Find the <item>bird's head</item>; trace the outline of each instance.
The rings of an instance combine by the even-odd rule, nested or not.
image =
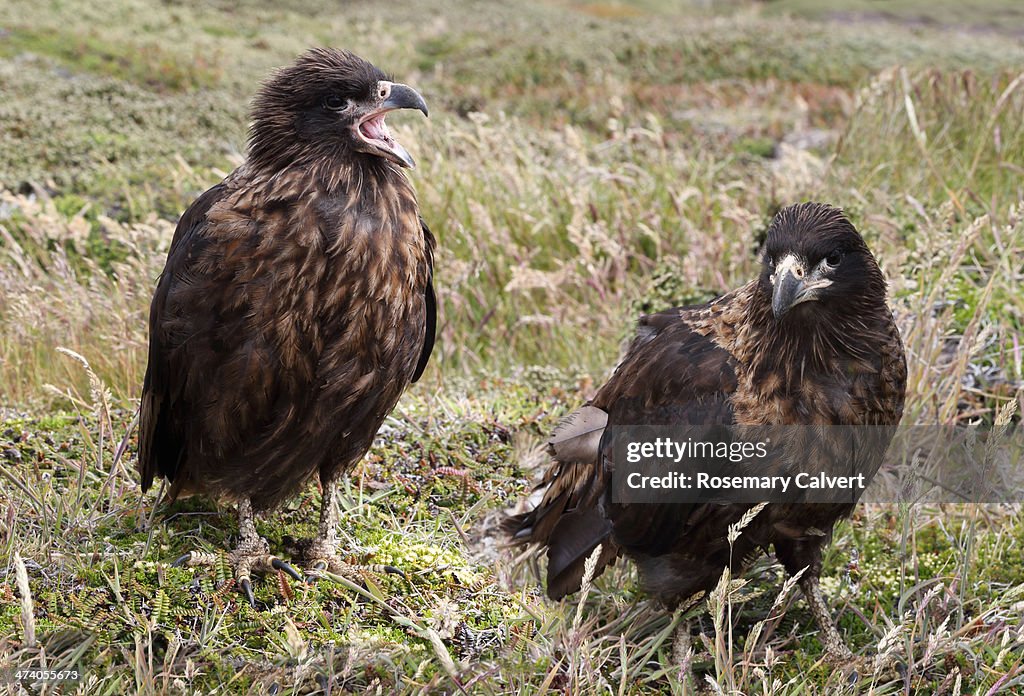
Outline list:
[[[314,48],[302,55],[291,65],[279,70],[262,86],[253,103],[250,139],[250,158],[259,165],[282,167],[299,161],[350,156],[353,152],[383,159],[403,167],[414,167],[414,161],[406,149],[394,139],[384,120],[387,113],[397,109],[416,109],[427,115],[427,106],[421,95],[409,86],[391,81],[380,69],[350,52],[326,48]]]
[[[802,203],[784,208],[776,215],[767,232],[760,283],[762,290],[771,297],[771,309],[776,321],[806,319],[825,312],[854,315],[885,301],[885,281],[875,259],[859,233],[840,209],[822,203]]]

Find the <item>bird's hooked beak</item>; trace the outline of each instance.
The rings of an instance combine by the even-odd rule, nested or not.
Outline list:
[[[806,270],[803,263],[794,255],[787,255],[777,264],[775,272],[771,277],[773,287],[772,302],[772,310],[776,319],[781,319],[793,306],[814,298],[805,281]]]
[[[772,302],[772,310],[776,319],[780,319],[795,306],[808,301],[818,300],[825,289],[833,285],[834,280],[830,277],[831,269],[825,261],[820,262],[817,266],[809,270],[807,262],[794,254],[787,254],[777,265],[774,273],[770,278],[773,287]]]
[[[381,81],[377,83],[377,97],[381,101],[376,101],[357,119],[354,129],[357,140],[364,146],[365,151],[381,156],[402,167],[415,168],[415,162],[406,149],[392,137],[384,121],[385,115],[392,110],[401,109],[417,109],[428,117],[428,110],[425,100],[416,90],[404,84]]]

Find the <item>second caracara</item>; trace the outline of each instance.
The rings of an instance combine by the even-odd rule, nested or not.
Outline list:
[[[804,572],[799,582],[821,630],[828,657],[840,663],[852,658],[833,623],[819,588],[823,547],[830,541],[835,522],[851,513],[858,493],[836,502],[771,502],[757,512],[731,546],[728,529],[754,508],[754,501],[705,500],[632,502],[614,499],[615,475],[627,470],[627,460],[615,446],[613,428],[658,427],[693,428],[726,443],[751,430],[773,428],[772,457],[729,463],[730,473],[763,476],[794,474],[797,467],[826,467],[830,458],[847,472],[868,479],[876,472],[904,409],[906,365],[901,339],[886,302],[886,284],[875,260],[857,230],[839,210],[826,205],[810,203],[787,207],[776,216],[768,231],[760,277],[706,305],[678,308],[643,317],[636,337],[615,372],[590,403],[569,418],[548,443],[555,460],[544,479],[546,490],[537,508],[506,521],[514,541],[547,549],[548,595],[555,600],[579,589],[586,561],[596,553],[596,574],[623,553],[637,562],[646,590],[670,607],[715,587],[727,565],[738,574],[761,552],[772,549],[789,574]],[[857,426],[841,429],[849,458],[835,456],[834,442],[807,437],[816,432],[837,432],[827,426]]]
[[[272,76],[255,98],[247,160],[226,179],[201,195],[181,217],[151,304],[149,356],[141,403],[138,465],[145,491],[157,477],[168,480],[170,498],[197,493],[237,502],[241,538],[231,557],[238,583],[253,602],[250,571],[280,568],[299,578],[293,568],[270,554],[268,543],[254,530],[253,513],[275,507],[316,475],[324,487],[318,534],[307,546],[305,561],[314,569],[345,572],[336,544],[336,482],[360,460],[405,388],[421,376],[433,347],[436,321],[432,274],[434,238],[420,217],[415,192],[403,171],[414,161],[385,125],[385,114],[396,109],[428,110],[416,90],[391,81],[379,69],[349,52],[315,48]],[[210,554],[194,553],[180,560],[192,564],[210,561]]]

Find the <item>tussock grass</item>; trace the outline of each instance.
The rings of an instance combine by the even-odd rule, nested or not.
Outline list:
[[[0,360],[5,368],[2,392],[7,403],[22,403],[43,395],[45,385],[65,385],[71,377],[81,384],[81,373],[67,369],[67,363],[54,350],[62,345],[89,357],[101,379],[119,386],[141,383],[147,339],[148,302],[155,279],[159,273],[174,226],[168,221],[151,218],[150,224],[124,225],[102,215],[96,220],[94,233],[85,206],[70,216],[61,215],[50,196],[42,192],[35,198],[0,192],[0,203],[7,212],[6,224],[0,224],[3,262],[0,266],[0,314],[4,328],[0,340]],[[115,254],[114,259],[98,259],[90,250],[89,236],[98,235]]]
[[[721,694],[1010,693],[1021,688],[1024,517],[1019,506],[861,506],[827,552],[822,583],[844,634],[864,661],[856,686],[822,663],[812,620],[791,580],[768,558],[677,613],[665,613],[640,594],[634,568],[620,562],[562,605],[541,598],[534,560],[512,558],[495,537],[496,518],[525,495],[542,459],[535,451],[544,434],[604,378],[638,312],[707,299],[754,276],[761,235],[777,207],[812,197],[842,205],[865,234],[885,270],[910,361],[907,420],[919,424],[1006,420],[1022,386],[1024,98],[1020,45],[1005,36],[977,36],[766,15],[741,2],[728,11],[645,2],[511,5],[461,2],[294,6],[254,2],[246,12],[189,2],[161,5],[118,0],[124,21],[111,26],[99,2],[37,10],[20,1],[0,8],[0,186],[0,560],[0,664],[85,670],[80,693],[391,691],[410,693],[690,693],[697,685]],[[266,70],[315,42],[353,47],[425,92],[432,120],[393,119],[393,130],[420,162],[413,175],[425,217],[441,241],[437,265],[442,337],[424,381],[407,395],[344,492],[345,550],[357,561],[398,565],[410,574],[301,587],[271,576],[257,584],[258,611],[242,604],[226,573],[168,568],[167,561],[192,548],[223,549],[235,534],[233,514],[191,499],[168,509],[140,496],[130,458],[115,465],[117,443],[131,421],[144,367],[149,298],[182,207],[237,163],[244,143],[244,102]],[[257,524],[279,554],[313,531],[319,493],[311,490]]]

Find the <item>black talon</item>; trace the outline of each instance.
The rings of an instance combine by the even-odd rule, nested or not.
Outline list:
[[[284,571],[294,579],[298,581],[303,581],[303,577],[288,563],[279,559],[274,558],[271,563],[272,567],[275,569]]]
[[[316,584],[323,577],[319,575],[314,571],[326,571],[328,566],[327,562],[320,560],[312,564],[306,574],[304,579],[305,583],[311,585]]]
[[[238,583],[244,592],[250,605],[255,609],[255,599],[252,587],[249,578],[245,577],[238,580]]]
[[[400,569],[396,567],[388,565],[384,565],[383,568],[386,573],[398,575],[402,576],[404,578],[406,575],[406,573]]]
[[[189,552],[180,557],[174,561],[171,565],[173,567],[180,567],[186,564],[191,558],[192,554]]]

